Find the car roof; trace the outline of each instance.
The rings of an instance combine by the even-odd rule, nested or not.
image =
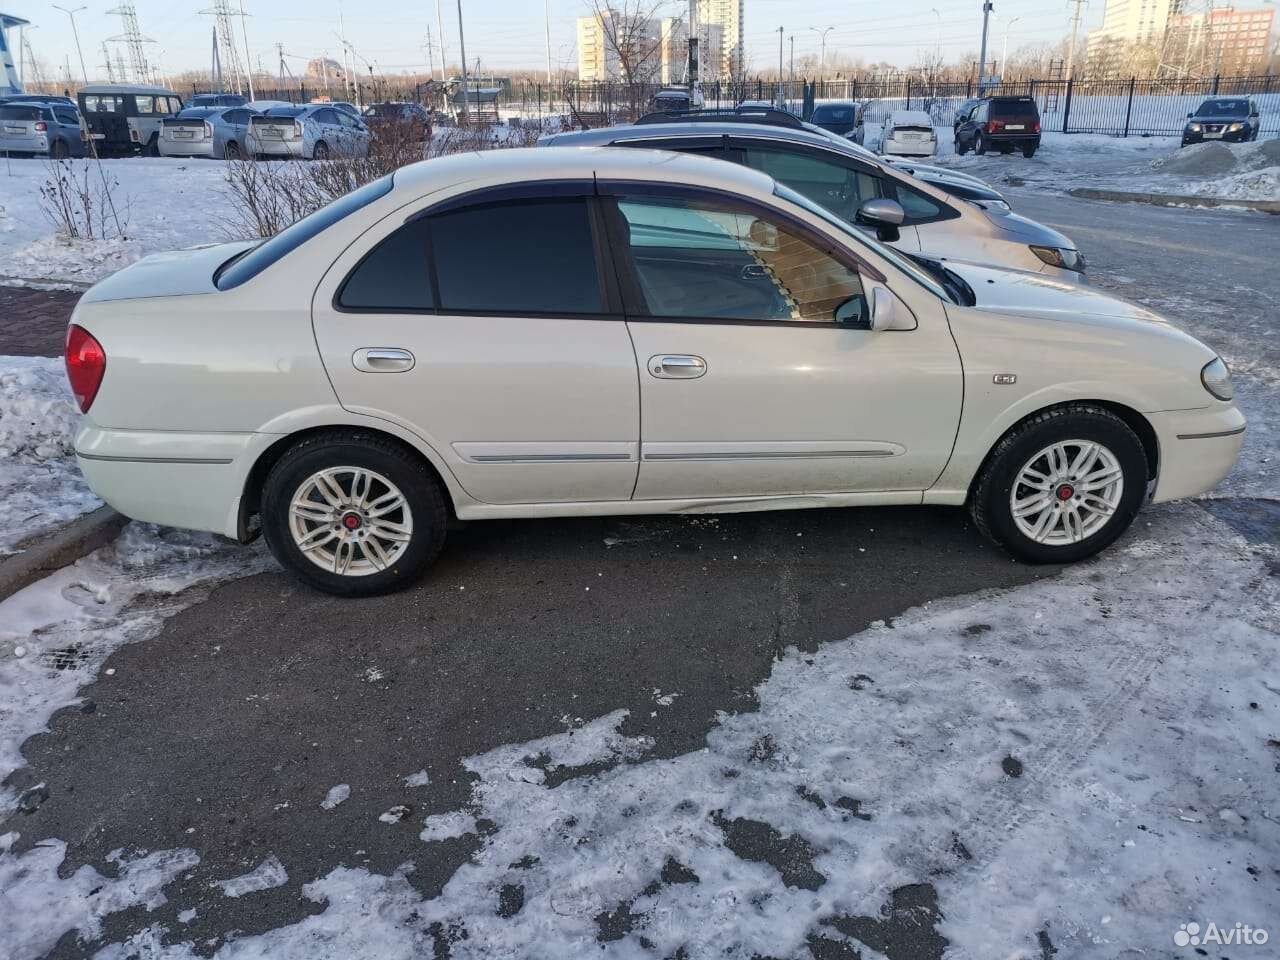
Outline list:
[[[831,149],[874,165],[880,163],[875,155],[854,144],[848,144],[823,132],[770,126],[766,124],[716,121],[693,123],[683,122],[636,125],[621,125],[585,131],[555,134],[546,138],[547,146],[568,146],[603,145],[625,140],[643,140],[661,138],[698,138],[728,136],[763,138]]]
[[[127,94],[164,95],[179,96],[176,92],[164,87],[144,85],[116,84],[92,84],[81,88],[80,93],[91,95]]]
[[[395,188],[424,193],[469,181],[480,187],[500,184],[557,180],[630,179],[697,185],[756,195],[772,195],[776,184],[772,177],[743,166],[709,158],[660,150],[620,150],[601,145],[586,147],[560,147],[522,148],[454,154],[401,167],[394,175]]]

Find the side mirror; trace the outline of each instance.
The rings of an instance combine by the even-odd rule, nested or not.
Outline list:
[[[855,218],[856,223],[875,227],[878,239],[887,243],[894,242],[900,239],[899,227],[905,219],[905,211],[897,201],[885,199],[874,199],[864,202],[859,208]]]
[[[892,328],[896,322],[897,300],[887,288],[877,286],[872,288],[870,330],[875,331],[884,331]]]
[[[1190,112],[1186,115],[1188,119],[1192,118],[1194,115],[1194,113]]]

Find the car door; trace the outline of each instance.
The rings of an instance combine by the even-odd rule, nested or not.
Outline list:
[[[471,497],[494,504],[628,500],[638,467],[639,401],[636,361],[611,272],[603,269],[596,250],[604,245],[591,182],[477,194],[415,213],[400,211],[359,238],[328,271],[314,298],[313,319],[321,356],[342,404],[350,410],[394,422],[429,442]]]
[[[242,150],[245,149],[250,114],[249,110],[242,108],[236,108],[223,113],[223,122],[227,129],[228,138],[235,140]]]
[[[635,499],[660,500],[923,490],[933,483],[949,457],[961,410],[961,367],[940,301],[915,283],[887,277],[803,221],[725,195],[673,187],[641,189],[629,184],[600,184],[640,372],[641,461]],[[899,329],[873,332],[869,324],[870,301],[877,295],[895,298]]]

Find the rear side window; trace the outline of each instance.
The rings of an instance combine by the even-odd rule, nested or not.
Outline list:
[[[393,183],[391,174],[351,192],[295,223],[278,234],[223,265],[214,276],[215,285],[221,290],[232,289],[248,281],[298,247],[341,220],[390,192]]]
[[[0,110],[0,120],[19,121],[37,121],[45,118],[45,113],[42,108],[26,106],[2,106]]]
[[[375,247],[359,264],[346,280],[338,296],[338,305],[344,309],[360,311],[408,312],[429,311],[435,306],[428,262],[427,220],[418,219],[399,228]]]
[[[586,198],[558,198],[482,205],[443,213],[429,219],[440,310],[447,312],[478,312],[520,316],[530,314],[599,314],[604,307]]]
[[[55,115],[58,121],[65,125],[79,125],[79,118],[73,113],[69,111],[55,110]]]

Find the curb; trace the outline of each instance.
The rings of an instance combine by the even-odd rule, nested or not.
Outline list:
[[[38,580],[82,558],[97,549],[113,541],[128,520],[109,507],[103,506],[69,524],[38,542],[22,553],[0,559],[0,602]]]
[[[1222,207],[1242,208],[1280,216],[1280,201],[1231,199],[1203,196],[1189,196],[1149,193],[1116,191],[1087,188],[1075,188],[1068,191],[1069,195],[1079,198],[1142,203],[1164,206],[1186,206],[1211,208]]]
[[[94,285],[90,282],[71,280],[61,280],[50,278],[25,278],[0,275],[0,286],[44,290],[53,290],[63,292],[84,292]]]

